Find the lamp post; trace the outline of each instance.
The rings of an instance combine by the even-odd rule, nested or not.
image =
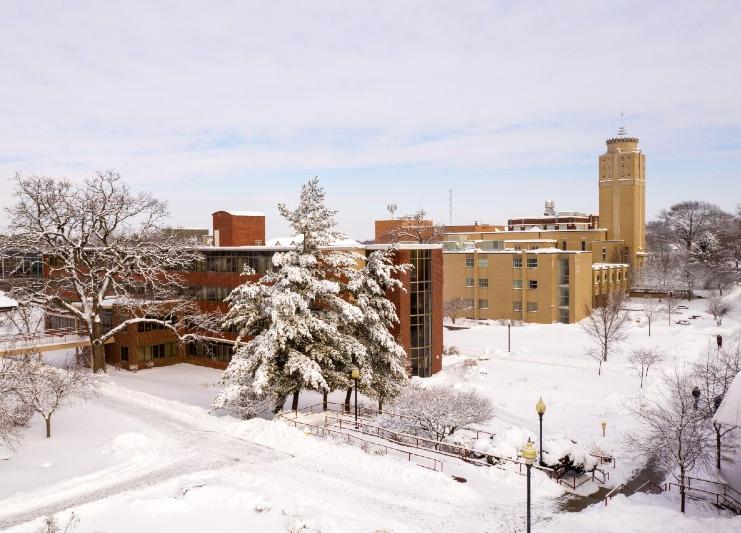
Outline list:
[[[358,428],[358,379],[360,375],[359,369],[356,367],[352,369],[351,377],[354,381],[354,400],[355,405],[354,409],[355,419],[355,426],[357,430]]]
[[[543,437],[543,417],[546,410],[546,405],[541,396],[535,407],[537,413],[539,417],[539,430],[540,428],[539,437],[539,464],[544,467],[543,454],[543,447],[542,443]]]
[[[603,437],[605,437],[606,433],[607,422],[606,420],[602,420],[600,423],[602,430]]]
[[[531,485],[530,481],[531,477],[531,470],[537,456],[537,452],[529,438],[525,446],[521,451],[521,455],[524,460],[526,465],[527,487],[527,533],[531,533]]]

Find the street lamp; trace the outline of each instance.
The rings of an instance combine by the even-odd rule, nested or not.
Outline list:
[[[540,430],[539,441],[539,458],[540,456],[539,464],[544,467],[543,454],[543,447],[542,443],[543,437],[543,417],[546,411],[546,405],[541,396],[535,407],[537,413],[539,417],[539,426]]]
[[[357,430],[358,428],[358,380],[360,376],[360,372],[358,368],[354,367],[351,372],[351,376],[354,381],[354,386],[355,408],[354,407],[355,414],[355,426]]]
[[[521,457],[525,460],[527,477],[527,533],[530,533],[531,529],[531,513],[530,509],[531,505],[531,485],[530,481],[531,477],[531,469],[537,456],[537,452],[529,438],[525,446],[521,451]]]

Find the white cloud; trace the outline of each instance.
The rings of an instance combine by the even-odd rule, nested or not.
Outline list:
[[[681,168],[687,157],[707,162],[702,177],[719,190],[729,175],[715,163],[739,162],[741,58],[741,5],[736,2],[622,2],[324,2],[320,1],[120,3],[19,3],[5,7],[0,24],[0,184],[5,188],[15,170],[78,177],[98,168],[118,167],[132,182],[164,191],[170,196],[176,224],[205,220],[202,196],[189,196],[189,186],[198,191],[208,183],[213,204],[270,211],[271,205],[223,205],[236,199],[254,202],[296,197],[295,183],[311,175],[343,173],[347,180],[330,179],[327,187],[343,200],[343,229],[362,237],[369,234],[373,218],[394,192],[357,195],[353,177],[371,177],[374,168],[398,167],[398,173],[380,172],[379,184],[409,197],[395,199],[413,209],[423,197],[438,218],[446,216],[445,191],[453,185],[457,199],[494,222],[511,212],[539,210],[540,198],[559,194],[558,184],[533,181],[535,198],[482,197],[479,191],[506,188],[508,179],[525,177],[551,167],[555,176],[573,171],[587,186],[564,200],[595,209],[594,164],[605,137],[615,131],[621,110],[626,112],[629,129],[639,135],[650,160]],[[670,184],[670,175],[657,175],[649,192],[656,209],[686,191]],[[706,198],[730,207],[728,195],[709,191]],[[268,191],[258,190],[264,176],[275,176]],[[718,143],[717,132],[727,132],[736,142]],[[409,183],[399,178],[408,167]]]

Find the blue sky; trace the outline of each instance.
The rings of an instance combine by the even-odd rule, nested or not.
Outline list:
[[[145,188],[169,200],[172,225],[209,227],[211,212],[220,209],[265,210],[270,236],[286,233],[275,204],[295,201],[300,184],[316,174],[324,184],[343,231],[359,239],[371,237],[374,218],[384,217],[387,203],[397,203],[400,214],[424,207],[437,221],[448,221],[448,189],[454,189],[454,223],[503,222],[507,217],[540,213],[544,199],[553,199],[560,210],[597,210],[596,163],[606,138],[617,132],[621,111],[630,133],[640,137],[648,168],[647,210],[650,215],[676,201],[698,197],[731,209],[741,200],[741,41],[741,3],[735,1],[609,2],[387,1],[274,1],[266,2],[94,2],[4,2],[0,30],[0,207],[10,203],[10,181],[16,172],[82,178],[98,169],[117,168],[135,188]]]

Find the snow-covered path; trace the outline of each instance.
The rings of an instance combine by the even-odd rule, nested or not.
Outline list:
[[[262,420],[243,421],[210,415],[205,409],[122,387],[110,382],[102,385],[100,397],[94,402],[113,416],[130,417],[153,428],[162,444],[146,454],[144,460],[133,460],[60,483],[14,494],[0,503],[0,529],[10,528],[14,531],[34,531],[40,518],[71,509],[83,517],[89,512],[93,521],[102,519],[96,508],[114,506],[120,501],[147,493],[165,494],[166,501],[183,500],[186,487],[197,487],[189,492],[187,498],[195,497],[205,487],[218,487],[225,481],[251,486],[262,485],[261,495],[283,499],[290,495],[286,510],[294,506],[332,516],[330,521],[343,525],[338,531],[363,530],[382,526],[397,531],[515,531],[523,525],[524,479],[512,473],[472,467],[468,484],[455,483],[448,474],[434,472],[388,457],[371,456],[357,449],[306,436],[282,423]],[[553,510],[553,497],[561,491],[536,478],[534,491],[542,496],[535,500],[533,515],[537,522]],[[107,531],[117,531],[116,525],[104,520]],[[200,513],[214,512],[205,507]]]

